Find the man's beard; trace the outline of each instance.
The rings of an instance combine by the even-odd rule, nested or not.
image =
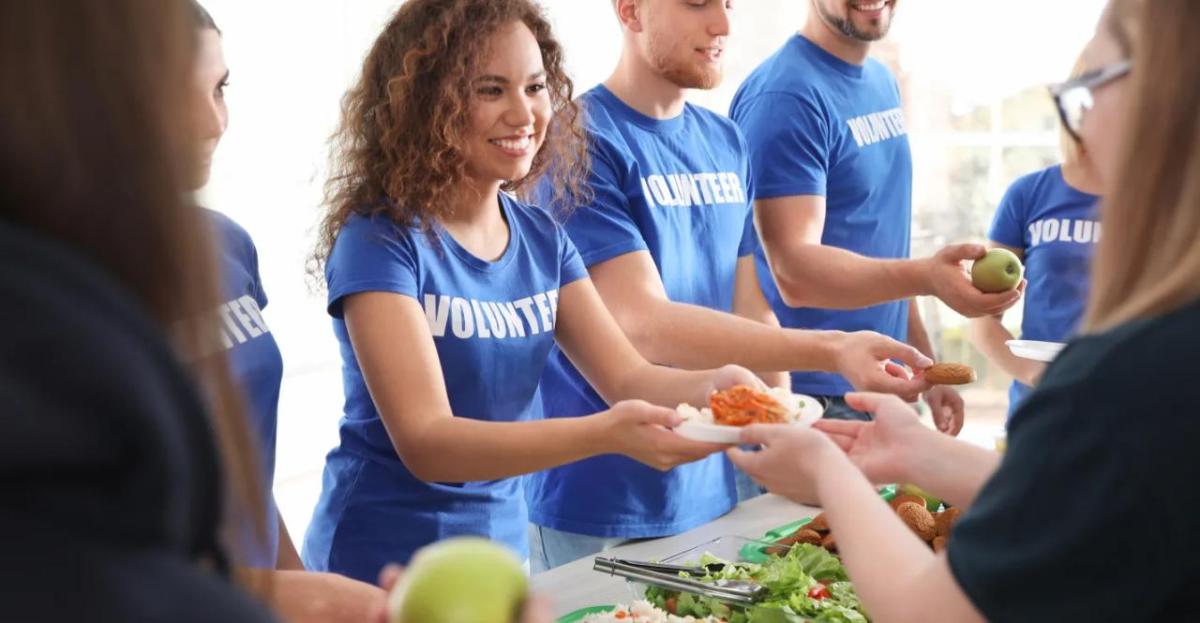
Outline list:
[[[821,2],[815,2],[814,5],[823,21],[837,31],[849,38],[864,42],[873,42],[884,38],[888,33],[891,23],[890,17],[885,22],[882,17],[875,20],[879,27],[878,32],[865,32],[858,29],[850,17],[842,18],[828,13]]]
[[[649,47],[650,60],[655,70],[665,79],[681,88],[710,90],[718,86],[721,82],[723,74],[720,68],[713,66],[706,66],[696,63],[691,65],[672,59],[670,55],[656,44],[656,40],[652,38]]]

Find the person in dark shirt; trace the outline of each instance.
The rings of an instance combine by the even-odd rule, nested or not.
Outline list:
[[[232,583],[220,527],[226,517],[258,516],[262,505],[253,490],[225,489],[229,483],[256,481],[256,463],[225,361],[202,355],[215,327],[193,320],[214,310],[219,300],[211,243],[202,213],[184,201],[184,179],[193,162],[180,130],[191,111],[185,94],[196,54],[183,2],[157,0],[62,0],[48,3],[0,2],[0,71],[6,85],[0,92],[0,385],[0,535],[4,571],[0,589],[0,619],[7,621],[269,621],[269,613]]]
[[[853,395],[852,404],[877,416],[873,423],[824,421],[818,431],[759,427],[748,428],[741,441],[765,446],[759,453],[730,450],[733,460],[768,488],[795,499],[820,501],[856,588],[874,621],[1200,621],[1200,605],[1193,594],[1200,585],[1200,534],[1194,527],[1200,508],[1199,418],[1200,385],[1191,378],[1200,340],[1200,148],[1200,79],[1194,59],[1200,58],[1200,11],[1192,0],[1112,0],[1085,54],[1094,70],[1053,89],[1066,128],[1089,145],[1104,179],[1103,236],[1097,249],[1089,304],[1081,335],[1060,354],[1010,422],[1008,452],[1002,457],[927,430],[900,401],[877,395]],[[934,554],[878,497],[868,482],[912,482],[964,510],[942,554]]]

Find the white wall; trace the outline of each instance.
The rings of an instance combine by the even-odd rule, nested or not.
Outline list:
[[[277,486],[278,500],[295,538],[299,540],[312,508],[324,453],[336,442],[336,424],[342,401],[338,356],[321,295],[309,292],[303,266],[312,244],[311,230],[316,221],[326,155],[325,140],[335,125],[340,95],[355,76],[361,58],[389,14],[400,3],[395,0],[208,0],[204,1],[225,33],[225,51],[232,75],[228,96],[232,124],[216,159],[213,179],[204,196],[208,205],[231,215],[248,229],[258,244],[262,273],[271,303],[265,312],[285,355],[286,372],[280,416]],[[997,90],[1001,92],[1063,76],[1098,15],[1102,0],[902,0],[895,35],[902,42],[902,64],[920,66],[924,75],[942,76],[965,101],[985,101]],[[739,0],[735,17],[736,39],[730,52],[728,77],[722,87],[710,93],[696,93],[695,101],[724,112],[740,80],[799,26],[806,12],[807,0]],[[581,92],[606,77],[619,52],[619,33],[608,0],[549,0],[544,3],[567,50],[569,66]]]

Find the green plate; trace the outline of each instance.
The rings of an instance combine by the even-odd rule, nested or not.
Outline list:
[[[593,614],[609,612],[615,609],[615,605],[602,605],[589,607],[577,610],[558,619],[556,623],[577,623],[583,620],[587,616]]]
[[[798,520],[770,530],[757,540],[773,543],[783,539],[793,534],[811,522],[813,518],[809,517]],[[757,564],[761,564],[767,561],[770,556],[766,552],[768,545],[752,542],[743,546],[739,553],[743,561]],[[897,485],[885,485],[879,489],[880,497],[889,502],[897,495]]]

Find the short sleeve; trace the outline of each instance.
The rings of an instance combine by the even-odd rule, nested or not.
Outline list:
[[[806,195],[825,196],[827,191],[827,175],[829,168],[829,153],[830,127],[825,114],[817,104],[809,99],[781,93],[765,93],[739,102],[730,113],[745,135],[750,151],[751,168],[755,194],[760,199]]]
[[[410,232],[401,228],[382,216],[368,218],[355,215],[348,220],[339,234],[326,265],[326,280],[328,288],[327,313],[336,318],[342,318],[342,303],[347,296],[364,292],[390,292],[418,298],[418,260]]]
[[[1061,383],[1063,369],[1085,367],[1098,353],[1087,352],[1051,367],[1042,383],[1013,418],[1008,451],[1000,467],[954,530],[946,550],[953,574],[974,605],[991,621],[1091,621],[1096,613],[1110,613],[1137,618],[1163,606],[1181,575],[1162,544],[1174,541],[1180,548],[1196,542],[1188,530],[1174,526],[1182,492],[1176,490],[1174,503],[1155,491],[1157,483],[1176,479],[1178,466],[1169,465],[1186,451],[1167,438],[1167,426],[1150,424],[1138,413],[1170,418],[1179,414],[1173,398],[1153,398],[1155,381],[1131,369],[1089,378],[1085,382]]]
[[[560,248],[560,275],[559,286],[562,287],[588,276],[587,268],[582,259],[577,249],[565,231],[559,228]]]
[[[1024,235],[1028,211],[1026,187],[1027,178],[1021,178],[1014,182],[1006,191],[995,214],[987,238],[997,243],[1010,247],[1024,249],[1026,245]]]
[[[627,196],[621,185],[622,174],[616,147],[606,143],[604,139],[594,134],[589,135],[591,166],[587,181],[591,202],[572,210],[562,211],[559,206],[555,206],[556,211],[565,215],[565,227],[584,264],[589,267],[631,252],[647,250],[647,245],[632,215],[631,198]],[[645,201],[640,196],[636,200]]]
[[[743,234],[738,249],[738,256],[739,258],[751,255],[756,251],[758,243],[758,239],[754,223],[754,214],[753,209],[748,210],[746,219],[743,228]]]
[[[268,298],[264,287],[259,268],[259,263],[257,250],[252,239],[247,236],[247,269],[249,270],[253,280],[253,295],[260,309],[265,309],[268,303]]]

